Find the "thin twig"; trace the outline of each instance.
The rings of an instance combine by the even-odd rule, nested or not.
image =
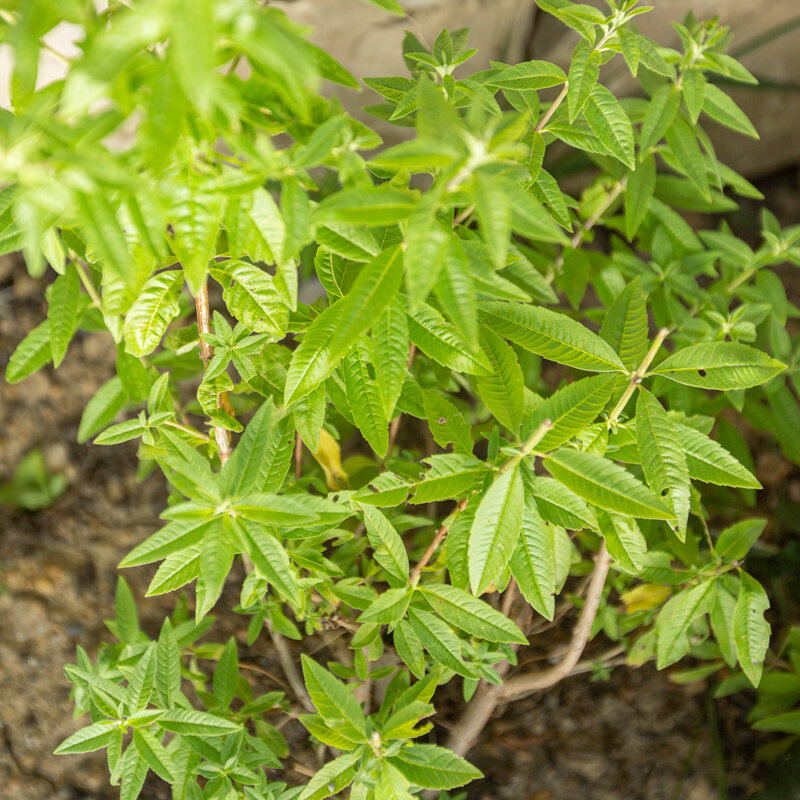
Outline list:
[[[302,474],[302,450],[303,444],[302,439],[299,433],[296,433],[294,455],[295,478],[299,480]]]
[[[595,566],[581,613],[573,631],[567,652],[557,664],[550,668],[541,672],[513,677],[498,689],[502,698],[509,700],[521,694],[551,687],[568,675],[577,664],[588,641],[594,621],[598,611],[604,586],[611,562],[611,558],[603,542],[595,560]]]
[[[274,646],[282,669],[290,686],[298,701],[309,713],[315,713],[315,709],[298,671],[284,637],[268,623],[267,627]]]
[[[613,427],[636,389],[641,383],[664,340],[669,333],[669,329],[661,328],[656,336],[651,347],[639,367],[631,374],[629,383],[622,395],[610,414],[607,424],[609,428]]]
[[[86,271],[86,265],[81,261],[76,258],[73,262],[80,280],[91,300],[93,304],[98,310],[102,310],[102,305],[100,296]]]
[[[500,686],[491,685],[483,683],[459,720],[452,730],[446,746],[456,753],[463,756],[471,749],[499,703],[534,690],[548,688],[566,677],[576,666],[588,640],[599,605],[611,560],[603,542],[597,555],[594,569],[583,608],[573,631],[568,651],[559,663],[547,670],[537,673],[515,677]],[[507,661],[498,666],[497,671],[502,678],[511,666]]]
[[[446,524],[442,524],[435,534],[427,549],[420,560],[411,573],[409,580],[412,586],[417,583],[423,569],[427,565],[449,530],[450,525]],[[463,499],[459,503],[454,511],[452,516],[461,513],[467,505],[468,499]]]
[[[569,82],[566,82],[562,89],[538,124],[535,129],[536,132],[541,132],[546,126],[559,106],[567,96]]]

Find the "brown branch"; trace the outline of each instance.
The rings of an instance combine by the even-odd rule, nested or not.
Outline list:
[[[573,631],[566,655],[554,666],[541,672],[515,677],[499,686],[483,683],[459,720],[452,730],[447,743],[449,749],[462,756],[469,752],[492,715],[498,704],[526,693],[551,687],[560,681],[574,670],[586,645],[598,610],[611,560],[603,542],[595,560],[595,566],[581,613]],[[510,667],[509,661],[498,665],[497,672],[503,678]]]
[[[427,565],[449,530],[449,525],[443,524],[436,532],[431,542],[420,560],[411,573],[409,581],[413,585],[418,581],[423,569]],[[466,506],[468,501],[467,499],[463,499],[457,506],[452,515],[454,515],[462,512]]]
[[[303,444],[302,439],[299,433],[296,433],[295,438],[294,457],[295,475],[295,479],[300,479],[302,472],[302,450]]]
[[[567,96],[568,88],[568,83],[565,83],[562,89],[538,124],[535,129],[536,132],[541,132],[546,126],[559,106]]]
[[[196,314],[200,344],[201,355],[205,368],[213,356],[213,348],[203,338],[203,334],[211,333],[210,318],[207,284],[205,279],[195,298]],[[228,431],[220,427],[213,427],[214,437],[218,447],[220,460],[223,465],[227,462],[231,454],[230,436]],[[226,392],[217,396],[217,407],[223,407],[229,405]]]
[[[277,654],[282,670],[298,701],[305,710],[312,713],[316,711],[301,678],[284,637],[268,622],[267,627]]]
[[[568,675],[578,663],[588,641],[599,607],[603,590],[610,566],[611,558],[603,542],[595,560],[595,567],[588,587],[585,601],[571,638],[566,654],[559,662],[549,669],[535,673],[513,677],[502,686],[498,687],[502,698],[509,700],[518,695],[551,687]]]

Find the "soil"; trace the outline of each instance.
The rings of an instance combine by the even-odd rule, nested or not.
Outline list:
[[[47,368],[16,387],[0,381],[0,482],[9,479],[14,465],[33,448],[41,448],[50,472],[64,472],[69,482],[67,491],[50,507],[34,513],[0,507],[0,796],[5,800],[91,800],[119,796],[108,784],[104,753],[64,757],[52,756],[55,746],[82,723],[74,719],[63,665],[74,660],[76,644],[93,654],[108,634],[102,619],[111,613],[119,559],[158,526],[157,517],[165,502],[165,489],[158,473],[137,483],[135,445],[103,448],[75,443],[81,411],[98,386],[114,374],[114,349],[107,334],[79,336],[58,371]],[[711,683],[680,686],[649,666],[637,670],[617,668],[607,680],[592,681],[588,675],[570,678],[554,690],[516,702],[494,717],[470,758],[487,776],[469,788],[469,800],[559,800],[563,798],[653,800],[699,800],[748,798],[762,788],[764,776],[752,757],[760,740],[745,723],[752,696],[746,693],[719,701],[710,698]],[[0,260],[0,369],[22,336],[45,317],[44,284],[28,277],[18,261]],[[170,596],[140,602],[141,627],[153,635],[174,600]],[[264,637],[244,655],[259,669],[279,673],[268,639]],[[789,223],[797,213],[797,179],[795,174],[771,187],[781,204],[793,193]],[[151,572],[144,568],[125,571],[137,599],[142,599]],[[166,787],[154,779],[142,792],[145,800],[169,797]],[[234,605],[240,578],[233,575],[222,605]],[[441,705],[445,722],[458,707],[455,692]],[[249,671],[259,692],[275,688],[268,678]],[[240,617],[225,622],[236,626]]]

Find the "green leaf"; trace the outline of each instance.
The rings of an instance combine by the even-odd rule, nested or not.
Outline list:
[[[431,607],[451,625],[462,631],[485,640],[496,642],[527,644],[527,639],[513,622],[486,603],[453,586],[442,584],[431,584],[426,586],[422,586],[420,590]]]
[[[779,732],[790,734],[800,734],[800,710],[774,715],[751,723],[756,730]]]
[[[408,218],[412,213],[416,205],[415,196],[410,192],[385,185],[380,187],[346,189],[332,194],[321,203],[314,214],[313,220],[315,224],[343,223],[353,225],[363,224],[375,226],[392,224]]]
[[[235,553],[233,545],[233,538],[228,532],[229,518],[217,518],[207,530],[199,546],[200,552],[199,568],[200,572],[196,586],[196,597],[195,618],[198,623],[213,607],[221,595],[226,580],[231,570]]]
[[[409,570],[409,564],[408,557],[400,535],[384,514],[373,506],[365,505],[361,507],[364,518],[368,539],[373,550],[375,559],[391,576],[404,583],[408,582]]]
[[[664,499],[665,504],[671,508],[676,519],[676,532],[681,541],[685,540],[690,503],[690,479],[684,451],[671,420],[655,396],[640,386],[636,409],[636,421],[637,441],[647,484]]]
[[[431,744],[412,744],[401,749],[397,755],[386,759],[414,784],[423,788],[438,790],[452,789],[483,777],[482,773],[469,763],[446,748]]]
[[[459,453],[439,454],[424,459],[431,468],[422,474],[416,484],[414,494],[410,502],[415,505],[455,498],[474,488],[477,481],[485,475],[489,466],[470,454]]]
[[[27,335],[19,344],[9,359],[6,375],[6,379],[9,384],[18,383],[44,366],[51,361],[52,357],[50,338],[50,320],[46,320],[30,331]]]
[[[632,241],[648,213],[650,206],[650,202],[655,192],[657,172],[656,168],[655,157],[652,153],[646,153],[636,165],[634,171],[629,175],[625,191],[625,230],[627,238]]]
[[[388,420],[385,414],[379,386],[370,374],[369,366],[373,361],[371,341],[363,336],[354,344],[344,360],[342,370],[346,395],[356,425],[373,451],[381,458],[385,458],[388,450]]]
[[[568,76],[568,90],[567,97],[569,116],[569,123],[573,122],[581,111],[596,85],[599,76],[600,54],[595,52],[590,42],[582,39],[576,47],[573,53]]]
[[[58,276],[50,289],[48,314],[51,352],[54,366],[58,367],[63,359],[69,344],[78,327],[80,307],[80,279],[74,264],[68,264],[63,275]]]
[[[479,309],[482,320],[496,333],[528,350],[555,362],[579,369],[598,372],[625,371],[623,363],[606,342],[579,323],[559,313],[540,307],[500,301],[480,302]]]
[[[302,654],[302,664],[304,681],[310,697],[316,709],[325,722],[354,743],[364,742],[367,737],[365,719],[360,705],[350,690],[340,681],[311,658]]]
[[[95,751],[108,746],[113,739],[117,730],[117,723],[112,720],[93,724],[80,729],[63,741],[54,751],[55,755],[85,753]]]
[[[710,201],[711,197],[709,183],[703,156],[694,131],[690,125],[680,117],[676,118],[666,132],[666,141],[675,158],[690,180],[697,188],[705,199]]]
[[[553,426],[544,436],[536,446],[537,452],[545,452],[558,448],[593,423],[610,398],[616,382],[616,377],[612,375],[597,375],[568,384],[538,406],[525,423],[522,436],[531,435],[544,421],[549,419]]]
[[[601,84],[597,84],[592,89],[584,108],[584,113],[591,129],[606,146],[611,154],[631,169],[635,169],[634,140],[633,128],[628,116],[614,94]]]
[[[296,606],[300,606],[302,602],[302,595],[286,551],[277,539],[257,525],[249,522],[244,523],[247,540],[250,545],[249,554],[258,572],[271,584],[290,602]]]
[[[640,158],[645,157],[650,149],[658,143],[672,123],[676,116],[680,105],[681,95],[680,91],[668,83],[661,86],[652,96],[648,104],[642,125],[640,139]]]
[[[743,559],[760,536],[767,524],[767,520],[762,517],[743,520],[728,527],[722,531],[715,545],[715,550],[718,556],[724,560],[734,562]]]
[[[283,302],[273,279],[268,273],[254,265],[240,261],[233,261],[225,263],[225,273],[235,282],[223,290],[223,297],[229,309],[246,327],[255,332],[268,334],[280,340],[285,335],[288,323],[288,308]],[[212,268],[212,275],[217,273]]]
[[[223,650],[213,674],[213,692],[223,709],[228,709],[234,697],[238,678],[238,653],[235,638],[231,637],[226,644]]]
[[[238,496],[256,492],[274,493],[282,487],[291,462],[293,446],[293,439],[289,417],[276,409],[271,399],[267,399],[259,408],[251,419],[229,459],[222,469],[222,492],[227,496]]]
[[[215,737],[222,736],[239,731],[240,725],[212,714],[188,709],[173,708],[167,710],[156,719],[156,724],[164,730],[183,736]]]
[[[133,743],[137,751],[147,764],[151,770],[164,780],[170,783],[174,782],[175,766],[169,753],[164,747],[150,728],[136,727],[133,731]]]
[[[181,262],[190,289],[195,296],[203,284],[209,263],[214,252],[216,239],[219,232],[223,204],[221,195],[202,192],[188,182],[177,190],[171,223],[174,235],[170,245],[177,259]]]
[[[325,309],[309,326],[299,347],[295,350],[287,373],[284,396],[287,406],[309,393],[332,372],[358,337],[368,329],[382,314],[399,288],[403,270],[402,252],[400,247],[392,247],[382,253],[362,268],[350,292],[337,302]]]
[[[702,433],[685,425],[677,424],[674,427],[685,452],[690,478],[718,485],[743,488],[760,489],[762,484],[737,459],[718,443]]]
[[[147,706],[154,690],[156,670],[156,643],[150,643],[147,648],[138,659],[133,674],[130,679],[126,695],[126,700],[129,711],[134,713],[144,710]],[[133,640],[127,638],[122,641],[131,642]]]
[[[407,317],[401,301],[396,297],[372,326],[371,332],[373,363],[375,378],[380,394],[384,412],[387,419],[392,417],[403,386],[407,368],[409,342]]]
[[[129,746],[122,757],[118,765],[120,780],[120,800],[136,800],[139,796],[148,772],[148,765],[135,746]]]
[[[292,406],[293,419],[297,432],[311,452],[316,454],[319,448],[323,424],[325,420],[327,395],[326,386],[324,382],[306,396],[295,402]]]
[[[482,498],[470,531],[468,555],[470,584],[475,595],[483,593],[500,575],[514,552],[522,526],[524,499],[522,479],[519,469],[515,467],[500,475]]]
[[[398,655],[414,676],[421,680],[425,673],[425,659],[423,649],[418,636],[409,622],[402,620],[393,631],[393,642]]]
[[[481,350],[475,351],[464,340],[453,325],[447,322],[438,311],[429,305],[423,303],[416,311],[408,313],[409,338],[420,350],[435,361],[456,371],[474,375],[484,375],[491,374],[491,366],[485,354]]]
[[[514,433],[518,431],[521,423],[524,406],[524,378],[515,353],[505,340],[485,328],[481,333],[481,346],[493,370],[493,376],[476,376],[474,380],[475,390],[495,418],[508,429]]]
[[[423,202],[415,210],[408,222],[404,259],[405,271],[405,284],[408,292],[409,308],[415,309],[426,299],[435,284],[445,259],[452,236],[443,226],[436,217],[436,205],[432,202]]]
[[[617,296],[605,314],[600,336],[613,347],[626,367],[631,370],[636,369],[645,357],[648,347],[648,320],[644,293],[642,292],[640,278],[635,278]]]
[[[464,661],[461,655],[461,642],[452,629],[436,616],[419,608],[412,607],[409,611],[409,619],[410,625],[422,645],[434,659],[448,669],[465,677],[477,677],[477,673],[471,665]]]
[[[514,231],[524,237],[531,240],[558,244],[567,244],[568,240],[564,233],[553,220],[546,208],[541,204],[531,192],[524,189],[517,183],[505,178],[502,182],[503,191],[507,195],[511,205],[511,224]],[[546,197],[548,203],[553,207],[555,201],[560,205],[564,204],[563,196],[554,181],[554,194]],[[553,213],[560,219],[558,211],[554,208]],[[543,170],[540,176],[544,181],[545,174]],[[567,214],[565,206],[562,211]]]
[[[499,268],[505,265],[511,232],[512,218],[512,211],[511,204],[502,183],[487,175],[482,172],[477,172],[474,176],[474,195],[481,236],[488,245],[494,265]]]
[[[299,496],[293,496],[271,495],[263,493],[257,493],[238,498],[232,502],[229,511],[235,511],[237,516],[263,525],[294,526],[317,521],[317,516]]]
[[[566,76],[562,69],[553,63],[539,60],[532,60],[509,66],[503,66],[495,73],[490,76],[486,84],[498,89],[506,89],[525,92],[531,90],[537,91],[543,89],[562,84],[566,81]]]
[[[715,581],[711,579],[678,593],[671,598],[660,611],[655,626],[657,637],[657,668],[662,669],[677,661],[689,651],[688,631],[693,622],[711,610],[714,600],[714,587]]]
[[[736,647],[733,621],[736,604],[736,597],[725,588],[722,581],[716,581],[715,586],[715,594],[714,605],[709,615],[713,634],[716,639],[725,660],[729,667],[734,668],[738,658]]]
[[[411,599],[411,589],[407,587],[386,590],[365,609],[359,617],[359,622],[376,622],[384,624],[395,625],[404,617]]]
[[[180,694],[181,678],[180,670],[181,666],[180,653],[170,620],[167,618],[163,624],[156,647],[157,663],[155,682],[155,688],[161,707],[168,707],[175,705]]]
[[[659,364],[650,374],[659,375],[685,385],[723,391],[753,387],[767,382],[785,369],[785,365],[763,352],[742,344],[730,342],[701,342],[682,348]]]
[[[553,620],[555,609],[555,546],[553,526],[542,519],[533,496],[527,496],[525,500],[521,533],[511,560],[511,571],[524,597],[537,612],[549,620]]]
[[[149,354],[158,346],[169,324],[179,313],[178,300],[183,282],[183,273],[179,270],[167,270],[149,278],[126,315],[123,331],[126,352],[139,357]]]
[[[135,602],[131,591],[126,581],[120,577],[117,581],[115,593],[115,620],[116,634],[120,641],[127,643],[131,643],[137,640],[139,633],[138,617]]]
[[[530,487],[530,492],[535,499],[538,510],[544,520],[553,524],[570,530],[597,529],[598,525],[594,510],[580,497],[557,480],[547,477],[537,476]]]
[[[322,800],[340,792],[350,785],[357,773],[357,763],[361,756],[360,751],[343,755],[325,764],[308,783],[298,797],[298,800]]]
[[[456,407],[446,399],[433,392],[424,391],[422,395],[425,415],[432,435],[435,442],[444,448],[452,443],[455,451],[471,454],[473,447],[471,427]]]
[[[647,549],[647,543],[636,522],[633,518],[600,510],[598,514],[598,520],[601,532],[605,540],[609,553],[621,570],[635,576],[640,573],[643,567]]]
[[[741,572],[741,587],[734,612],[733,623],[736,648],[741,668],[754,687],[758,687],[762,677],[763,664],[769,644],[770,626],[763,617],[764,613],[769,607],[770,603],[765,591],[757,581],[746,573]]]
[[[711,83],[706,83],[702,108],[707,115],[717,122],[733,130],[755,139],[760,138],[758,133],[747,117],[731,98],[715,85]]]
[[[366,0],[369,2],[398,16],[405,16],[405,13],[398,0]]]
[[[647,519],[673,519],[674,515],[658,496],[618,464],[594,453],[584,452],[563,448],[547,456],[544,463],[549,472],[571,490],[589,502],[604,509],[626,515]]]

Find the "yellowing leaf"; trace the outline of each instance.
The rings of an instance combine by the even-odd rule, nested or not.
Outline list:
[[[338,443],[329,432],[322,427],[317,452],[312,454],[323,469],[328,487],[334,490],[341,489],[346,486],[349,478],[341,463],[341,451]]]
[[[654,584],[641,584],[622,594],[621,598],[626,607],[626,613],[632,613],[642,610],[650,610],[658,607],[669,597],[672,591],[671,587]]]

